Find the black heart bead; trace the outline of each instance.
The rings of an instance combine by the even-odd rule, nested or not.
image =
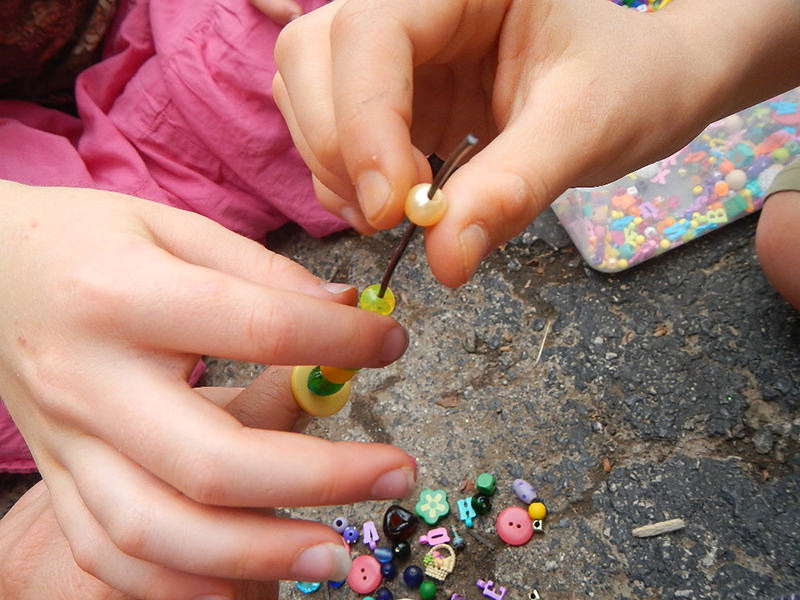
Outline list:
[[[411,537],[417,528],[418,520],[416,515],[404,508],[398,505],[392,505],[387,510],[384,516],[383,523],[383,530],[387,538],[393,542],[403,541]]]

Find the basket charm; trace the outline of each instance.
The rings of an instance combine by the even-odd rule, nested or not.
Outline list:
[[[425,574],[434,579],[442,582],[454,570],[455,564],[455,551],[449,544],[439,544],[432,547],[423,558],[423,564],[425,568]]]

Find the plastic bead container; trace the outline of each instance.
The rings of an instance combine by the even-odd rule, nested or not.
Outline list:
[[[690,144],[672,156],[637,171],[613,183],[595,188],[571,189],[556,200],[552,207],[585,260],[591,267],[604,272],[620,271],[679,246],[760,209],[767,189],[781,168],[800,154],[800,87],[773,99],[711,124]]]

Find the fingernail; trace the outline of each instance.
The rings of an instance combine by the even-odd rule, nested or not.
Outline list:
[[[362,172],[357,181],[357,191],[360,204],[367,220],[371,222],[376,218],[381,215],[390,199],[392,193],[392,189],[388,181],[381,172],[373,170]]]
[[[194,600],[231,600],[229,597],[225,596],[212,595],[208,596],[209,595],[206,595],[195,598]]]
[[[416,482],[414,472],[409,467],[403,467],[384,474],[376,481],[372,488],[371,493],[373,499],[390,499],[403,498],[412,492],[416,487]]]
[[[292,3],[288,3],[289,11],[289,21],[292,21],[302,16],[303,12],[302,8],[297,5],[298,4]]]
[[[332,294],[340,294],[354,289],[353,285],[328,281],[322,281],[320,285],[323,289]]]
[[[409,341],[407,332],[401,326],[396,326],[389,331],[385,336],[383,346],[379,355],[379,359],[386,364],[393,362],[402,356],[406,349]]]
[[[306,549],[296,559],[292,567],[292,576],[296,579],[302,581],[340,581],[346,578],[349,572],[351,562],[349,553],[343,546],[331,543],[324,543]]]
[[[352,206],[349,205],[342,208],[340,212],[340,217],[348,223],[355,228],[359,227],[361,224],[361,219],[359,218],[357,210]]]
[[[463,230],[459,237],[462,255],[462,262],[465,278],[470,278],[478,264],[488,253],[490,249],[490,242],[489,237],[484,228],[478,224],[472,224]]]

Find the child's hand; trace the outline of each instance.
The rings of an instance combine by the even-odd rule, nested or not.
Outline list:
[[[70,551],[69,545],[56,520],[46,483],[41,481],[25,494],[0,522],[0,597],[18,600],[40,600],[44,598],[58,598],[62,600],[132,600],[131,596],[115,590],[78,567]],[[225,409],[247,426],[282,431],[297,430],[300,421],[304,420],[286,385],[289,367],[271,367],[244,390],[213,388],[198,388],[199,392]],[[277,582],[236,581],[229,584],[236,587],[236,600],[268,600],[277,598]],[[318,526],[321,539],[329,539],[328,527]]]
[[[371,448],[243,427],[241,423],[187,385],[187,376],[202,354],[273,364],[330,364],[334,366],[381,366],[398,358],[406,348],[406,334],[394,320],[339,303],[355,303],[355,290],[330,289],[300,266],[195,214],[109,192],[61,188],[34,188],[5,182],[0,185],[0,273],[7,286],[0,298],[0,394],[30,446],[47,485],[55,514],[80,567],[116,588],[137,597],[180,599],[230,591],[223,579],[327,579],[341,577],[345,559],[338,534],[326,528],[302,523],[280,524],[256,510],[228,508],[333,504],[406,495],[414,479],[413,459],[388,445]],[[358,463],[359,469],[341,469],[341,465]]]
[[[756,10],[746,3],[734,7],[721,0],[672,4],[654,14],[642,14],[601,0],[407,1],[338,0],[293,22],[282,31],[275,49],[279,72],[273,83],[275,97],[302,155],[314,174],[320,202],[363,232],[394,226],[402,219],[405,196],[412,185],[431,176],[423,155],[435,152],[443,159],[469,131],[486,145],[444,186],[450,201],[446,216],[426,233],[427,254],[435,276],[450,287],[465,282],[488,251],[517,234],[568,186],[606,183],[682,147],[712,119],[742,107],[758,93],[766,95],[790,87],[791,73],[798,74],[798,4],[792,0],[773,0]],[[743,73],[756,74],[748,85]]]

